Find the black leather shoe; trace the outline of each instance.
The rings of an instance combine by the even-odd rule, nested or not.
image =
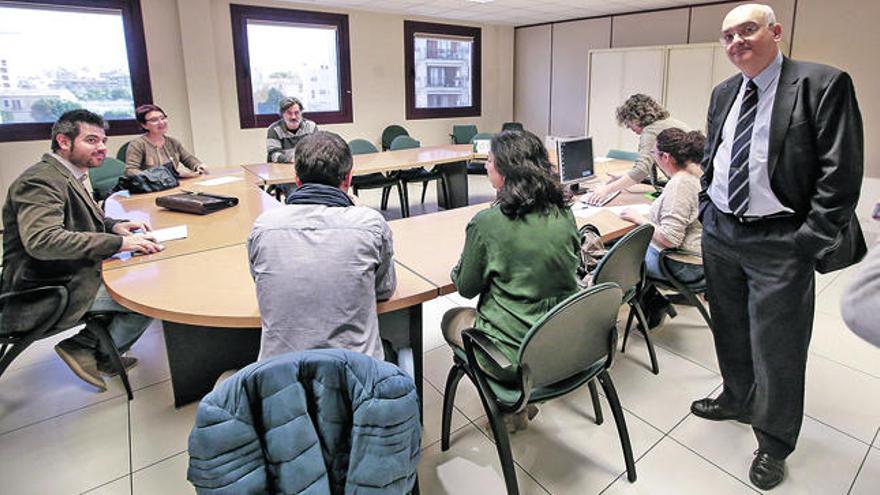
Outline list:
[[[777,486],[783,481],[785,474],[785,461],[782,459],[776,459],[766,452],[756,451],[756,456],[751,465],[749,473],[750,481],[758,488],[762,490],[769,490]]]
[[[745,424],[750,424],[751,417],[749,413],[741,411],[725,405],[719,400],[710,398],[705,398],[693,402],[691,406],[691,412],[695,415],[702,418],[714,421],[720,421],[733,419]]]

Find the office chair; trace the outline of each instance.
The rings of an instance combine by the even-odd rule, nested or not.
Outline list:
[[[441,431],[441,451],[449,450],[451,417],[458,382],[465,374],[475,384],[492,430],[508,494],[515,495],[519,493],[508,433],[504,423],[504,417],[524,411],[528,405],[544,402],[570,393],[587,384],[590,390],[598,425],[603,421],[594,379],[602,385],[617,426],[629,482],[637,480],[630,440],[622,407],[608,371],[615,355],[617,335],[616,324],[617,312],[621,303],[622,291],[615,283],[603,283],[577,293],[554,307],[529,330],[518,351],[519,364],[514,364],[482,333],[474,329],[465,329],[462,334],[464,348],[453,347],[453,365],[446,380]],[[503,372],[504,378],[484,369],[481,362]]]
[[[712,320],[707,309],[697,295],[705,293],[707,289],[705,276],[698,280],[686,283],[675,277],[670,265],[670,261],[685,263],[702,264],[701,254],[667,247],[660,252],[659,264],[660,270],[666,280],[647,279],[649,282],[660,288],[667,290],[672,290],[682,295],[688,304],[697,308],[710,330],[712,329]]]
[[[505,122],[502,126],[502,131],[523,131],[524,129],[522,123],[516,122]]]
[[[69,297],[67,288],[63,286],[45,286],[26,290],[8,292],[0,296],[0,353],[0,377],[5,372],[15,358],[36,341],[49,337],[70,329],[66,327],[56,327],[67,308]],[[82,321],[98,338],[103,350],[109,357],[113,366],[119,371],[129,401],[133,399],[133,393],[128,379],[127,372],[122,364],[119,353],[109,334],[108,327],[112,315],[108,313],[88,313]]]
[[[408,205],[405,200],[403,192],[403,187],[396,176],[387,176],[380,172],[365,175],[353,176],[351,185],[354,193],[357,196],[359,189],[382,189],[380,208],[386,211],[391,189],[391,187],[397,187],[399,199],[401,210],[401,215],[405,218],[409,216]],[[353,155],[373,153],[379,152],[372,143],[364,139],[354,139],[348,143]]]
[[[470,175],[485,175],[487,174],[485,166],[485,159],[480,158],[476,158],[468,162],[467,167],[467,173]],[[490,133],[477,133],[471,140],[472,145],[478,139],[491,140],[494,135]]]
[[[445,178],[442,172],[438,167],[434,167],[430,172],[423,167],[400,171],[397,175],[403,187],[404,198],[407,204],[407,211],[409,214],[408,195],[408,183],[421,182],[422,184],[421,203],[424,204],[428,182],[434,180],[440,181],[441,189],[443,195],[444,201],[448,201],[449,195]],[[420,147],[420,142],[408,136],[397,136],[391,143],[390,149],[393,150],[411,149]]]
[[[634,317],[641,323],[637,327],[644,337],[649,351],[652,373],[658,374],[659,370],[654,347],[648,334],[648,327],[644,312],[640,304],[640,298],[645,284],[644,265],[645,255],[654,231],[653,224],[644,224],[637,227],[622,237],[609,250],[599,263],[593,273],[593,284],[612,282],[620,286],[623,293],[622,302],[628,304],[630,308],[622,344],[621,352],[624,352]]]
[[[100,167],[89,169],[89,176],[93,190],[93,196],[96,201],[102,201],[108,197],[117,183],[119,178],[124,175],[125,163],[117,159],[110,157],[106,157]]]
[[[123,145],[120,148],[117,152],[116,157],[116,159],[124,163],[125,163],[126,160],[127,150],[129,146],[130,142],[128,142]]]
[[[391,144],[394,139],[399,136],[409,136],[408,132],[402,126],[396,125],[390,125],[385,128],[382,133],[381,139],[382,147],[382,151],[386,151],[391,149]]]
[[[450,136],[453,144],[467,144],[472,142],[472,138],[477,134],[477,125],[454,125],[452,133]]]

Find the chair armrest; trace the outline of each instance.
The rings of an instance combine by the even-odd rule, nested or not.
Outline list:
[[[482,393],[497,403],[502,410],[509,413],[516,413],[522,410],[528,403],[531,392],[531,383],[529,367],[524,364],[514,364],[482,333],[473,328],[468,328],[461,333],[468,361],[472,367],[476,369],[475,377],[478,387]],[[493,363],[501,368],[511,368],[516,375],[516,381],[509,384],[519,387],[521,394],[518,401],[512,405],[499,402],[489,386],[476,358],[475,347],[480,348]]]
[[[462,337],[466,353],[469,343],[478,348],[500,368],[511,368],[515,366],[497,346],[482,333],[471,327],[462,331]]]
[[[702,265],[702,257],[701,253],[678,248],[665,248],[660,252],[660,256],[682,263],[685,263],[698,265]]]
[[[12,291],[4,293],[0,296],[0,308],[3,307],[8,299],[20,297],[35,296],[45,293],[47,296],[54,292],[64,301],[63,306],[66,306],[67,290],[65,286],[46,286],[18,291]]]

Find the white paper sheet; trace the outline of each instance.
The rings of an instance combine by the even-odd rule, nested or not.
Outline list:
[[[213,186],[225,184],[240,181],[244,179],[242,177],[230,176],[219,177],[200,181],[193,184],[197,185],[208,186]]]
[[[188,235],[187,225],[181,225],[172,227],[150,231],[156,238],[157,242],[161,243],[173,240],[185,239]]]
[[[593,158],[594,163],[600,163],[609,162],[613,160],[612,158],[609,158],[605,156],[594,156],[594,160]]]

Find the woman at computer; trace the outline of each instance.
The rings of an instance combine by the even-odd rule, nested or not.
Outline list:
[[[642,94],[634,94],[628,98],[624,104],[617,108],[616,115],[618,124],[627,128],[639,136],[638,157],[633,166],[626,174],[616,177],[607,183],[597,187],[585,196],[585,202],[592,204],[599,204],[616,192],[641,182],[651,176],[652,170],[656,163],[651,153],[654,147],[658,134],[664,130],[670,128],[688,129],[687,125],[669,116],[669,112],[662,107],[649,96]]]
[[[206,166],[197,158],[184,148],[178,140],[166,135],[168,127],[168,119],[166,114],[158,105],[146,104],[138,107],[135,112],[136,119],[145,132],[142,136],[128,143],[125,159],[125,175],[134,175],[147,169],[164,165],[176,171],[182,177],[192,177],[209,172]]]
[[[551,308],[578,290],[576,275],[579,259],[580,241],[574,217],[569,207],[569,200],[552,168],[542,141],[528,131],[505,131],[492,138],[486,166],[488,177],[498,196],[492,207],[476,214],[467,225],[465,245],[459,261],[451,276],[459,293],[465,298],[480,297],[476,308],[455,308],[445,313],[441,325],[444,337],[451,346],[463,347],[461,331],[472,326],[483,332],[504,354],[511,362],[516,363],[518,349],[529,328]],[[524,428],[527,420],[520,414],[509,427],[514,430]],[[530,406],[528,413],[532,417],[538,410]],[[503,370],[494,370],[499,378],[504,378]]]
[[[705,138],[699,131],[687,132],[678,128],[669,128],[659,133],[652,153],[658,165],[670,179],[662,193],[653,203],[647,217],[632,209],[626,209],[621,213],[621,217],[639,225],[649,223],[654,226],[654,235],[646,254],[646,275],[648,279],[666,280],[660,269],[660,251],[666,248],[675,248],[699,254],[701,250],[701,237],[702,227],[698,219],[701,167]],[[664,313],[669,313],[670,305],[652,286],[645,301],[648,322],[651,327],[659,325]],[[703,279],[703,265],[669,260],[669,267],[674,276],[685,284],[697,282]]]

